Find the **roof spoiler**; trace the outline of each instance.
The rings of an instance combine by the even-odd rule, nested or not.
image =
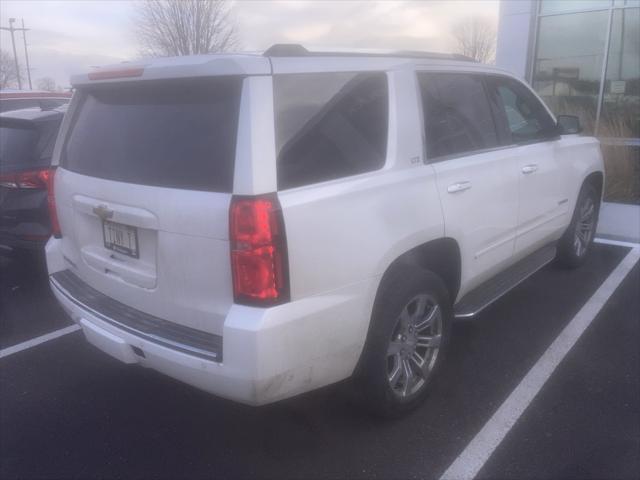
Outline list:
[[[336,57],[398,57],[420,59],[432,59],[476,62],[475,60],[464,55],[433,52],[411,51],[403,50],[380,53],[362,52],[355,51],[351,52],[311,51],[299,44],[275,44],[267,49],[262,55],[266,57]]]

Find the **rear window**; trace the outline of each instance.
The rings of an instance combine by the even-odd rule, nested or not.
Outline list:
[[[274,77],[275,122],[277,150],[278,188],[285,189],[353,175],[379,169],[385,164],[388,124],[388,94],[387,79],[385,73],[320,73],[278,75]]]
[[[0,164],[4,170],[8,168],[26,168],[49,165],[60,123],[59,119],[55,120],[35,123],[31,125],[9,125],[5,122],[0,127]]]
[[[234,162],[242,78],[233,76],[215,78],[132,83],[113,85],[102,85],[84,89],[79,92],[80,101],[63,149],[61,163],[64,168],[84,175],[137,184],[219,192],[230,192],[232,188]]]
[[[32,108],[40,108],[40,104],[38,99],[0,99],[0,112],[4,112],[21,109]]]

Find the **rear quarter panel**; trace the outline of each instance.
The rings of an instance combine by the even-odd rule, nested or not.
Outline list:
[[[382,275],[392,262],[402,254],[423,243],[443,236],[444,228],[441,206],[437,191],[435,173],[431,165],[425,165],[422,138],[422,121],[417,98],[417,86],[413,70],[388,71],[390,101],[389,106],[389,131],[387,147],[387,160],[382,170],[278,192],[286,226],[292,301],[331,293],[347,295],[358,283],[366,293],[359,295],[357,306],[349,307],[348,318],[327,321],[333,326],[349,321],[349,328],[339,328],[346,337],[341,341],[362,346],[368,329],[373,303]]]

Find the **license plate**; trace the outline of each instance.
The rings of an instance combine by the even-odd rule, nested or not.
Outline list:
[[[139,258],[137,230],[135,227],[109,221],[103,221],[103,228],[104,246],[108,249],[136,258]]]

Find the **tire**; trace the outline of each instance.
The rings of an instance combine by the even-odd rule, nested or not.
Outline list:
[[[591,184],[584,184],[580,192],[572,218],[571,222],[569,226],[558,244],[558,250],[556,258],[558,264],[566,268],[577,268],[583,264],[591,248],[595,235],[598,219],[600,204],[600,197],[596,189]]]
[[[398,417],[412,410],[422,403],[428,394],[434,378],[442,363],[451,335],[452,308],[449,295],[441,279],[433,273],[414,266],[399,265],[386,275],[376,298],[368,335],[355,380],[355,384],[362,404],[376,414],[388,418]]]

